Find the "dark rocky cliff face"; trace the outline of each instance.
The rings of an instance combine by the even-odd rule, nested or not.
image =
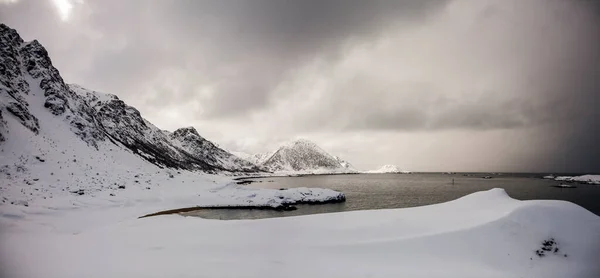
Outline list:
[[[0,24],[0,96],[2,101],[1,108],[16,117],[21,124],[36,134],[39,132],[39,121],[29,110],[29,105],[22,94],[29,94],[29,83],[23,78],[22,65],[19,52],[24,42],[15,30],[10,28],[4,24]],[[4,134],[2,137],[6,137]]]

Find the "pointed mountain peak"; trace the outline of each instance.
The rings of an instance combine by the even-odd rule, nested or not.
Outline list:
[[[23,44],[23,40],[15,29],[13,29],[8,26],[4,24],[0,24],[0,42],[10,44],[14,46],[21,44],[22,42]]]
[[[301,139],[298,139],[286,142],[287,143],[282,144],[282,147],[287,147],[291,148],[296,147],[301,147],[320,148],[317,144],[307,139],[299,138]]]
[[[70,90],[76,94],[82,97],[89,103],[93,105],[95,102],[100,101],[105,102],[115,100],[120,100],[117,95],[112,94],[104,93],[88,89],[78,84],[67,84]]]
[[[191,126],[187,127],[180,128],[178,129],[173,132],[173,135],[177,137],[184,137],[190,135],[194,135],[198,137],[201,137],[195,128]]]
[[[274,172],[295,172],[318,173],[331,173],[356,172],[349,163],[331,155],[321,148],[315,143],[306,139],[295,139],[284,144],[274,152],[265,157],[264,155],[256,155],[255,160],[261,165]]]

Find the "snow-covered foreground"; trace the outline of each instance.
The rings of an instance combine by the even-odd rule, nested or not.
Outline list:
[[[407,209],[360,211],[272,219],[223,221],[171,215],[136,219],[139,214],[157,206],[150,195],[137,196],[129,203],[111,207],[64,210],[37,209],[29,207],[10,206],[11,212],[2,212],[2,262],[6,277],[303,277],[593,277],[600,277],[598,258],[600,251],[600,217],[572,203],[561,201],[520,201],[511,199],[501,188],[472,194],[448,203]],[[536,252],[544,252],[541,257]]]

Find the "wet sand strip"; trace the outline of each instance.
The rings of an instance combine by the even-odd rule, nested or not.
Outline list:
[[[193,211],[197,210],[212,209],[235,209],[246,210],[257,209],[264,210],[285,211],[296,210],[297,208],[291,205],[283,205],[275,207],[269,206],[213,206],[201,207],[199,206],[167,210],[157,212],[138,217],[139,218],[144,218],[154,216],[163,215],[174,214]]]
[[[198,206],[167,210],[161,211],[154,213],[149,214],[138,217],[139,218],[144,218],[154,216],[163,215],[174,214],[193,211],[197,210],[210,209],[233,209],[248,210],[257,209],[264,210],[285,211],[289,211],[298,209],[293,205],[304,204],[312,205],[327,204],[338,203],[345,202],[345,195],[344,197],[322,201],[303,201],[295,202],[292,204],[281,204],[275,207],[271,206],[234,206],[236,205],[228,206]]]

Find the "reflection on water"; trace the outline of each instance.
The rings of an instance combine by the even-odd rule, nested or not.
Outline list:
[[[552,199],[572,201],[600,216],[600,186],[583,184],[579,185],[575,189],[554,187],[560,182],[541,179],[539,174],[514,174],[492,175],[492,179],[483,179],[487,174],[475,174],[468,176],[459,173],[450,175],[442,174],[379,174],[335,175],[292,177],[264,178],[255,180],[264,182],[253,183],[246,186],[261,188],[268,188],[317,187],[328,188],[346,193],[346,203],[315,205],[297,205],[298,210],[292,211],[276,211],[261,209],[208,209],[182,213],[182,215],[224,220],[235,219],[252,219],[291,216],[354,210],[398,208],[420,206],[450,201],[474,192],[496,188],[504,188],[511,197],[522,200],[539,199]]]

